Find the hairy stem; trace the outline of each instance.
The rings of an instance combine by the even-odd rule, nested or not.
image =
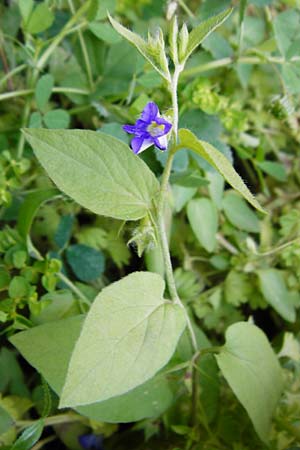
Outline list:
[[[171,97],[172,95],[173,119],[173,124],[172,133],[173,145],[169,150],[167,162],[162,176],[160,192],[157,211],[157,223],[159,239],[161,246],[165,268],[166,279],[170,295],[173,302],[181,307],[184,312],[192,343],[195,352],[197,352],[198,348],[196,339],[192,325],[187,311],[181,301],[178,295],[175,282],[172,265],[169,247],[168,239],[165,226],[164,217],[165,202],[169,179],[171,171],[177,141],[178,127],[178,102],[177,93],[178,79],[183,66],[178,65],[175,69],[170,87]]]

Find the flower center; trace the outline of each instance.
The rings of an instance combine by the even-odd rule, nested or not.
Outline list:
[[[161,136],[161,135],[164,130],[164,125],[162,124],[157,124],[157,122],[153,121],[148,125],[147,130],[147,132],[153,137]]]

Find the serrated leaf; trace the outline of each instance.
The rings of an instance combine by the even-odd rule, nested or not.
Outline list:
[[[144,162],[134,154],[127,145],[115,138],[104,133],[81,130],[65,130],[27,129],[24,132],[27,140],[31,144],[38,159],[58,187],[82,206],[97,214],[108,216],[123,220],[137,220],[145,216],[151,207],[151,202],[159,189],[159,185],[153,174]]]
[[[208,252],[212,252],[214,250],[216,243],[216,235],[218,227],[218,218],[217,211],[215,206],[211,200],[206,198],[200,199],[194,199],[189,202],[187,208],[187,213],[188,219],[195,234],[199,242]]]
[[[37,103],[38,109],[43,110],[47,103],[51,95],[54,84],[54,79],[52,75],[50,74],[46,74],[41,77],[38,81],[35,90],[35,98]]]
[[[75,316],[67,319],[45,324],[14,335],[10,339],[24,357],[46,380],[56,393],[60,395],[67,373],[68,365],[75,343],[79,336],[84,320],[84,316]],[[158,375],[142,385],[125,394],[112,399],[76,408],[78,412],[94,420],[109,422],[130,422],[157,416],[170,406],[173,396],[168,382],[165,377]]]
[[[217,170],[233,188],[237,191],[253,206],[258,210],[262,212],[265,212],[248,188],[242,179],[238,174],[225,156],[210,144],[204,141],[198,140],[193,133],[186,129],[180,129],[179,132],[180,145],[183,147],[188,147],[203,158]]]
[[[148,272],[135,272],[103,289],[93,303],[85,321],[79,338],[75,346],[70,362],[66,381],[63,390],[60,403],[60,407],[86,405],[98,401],[102,401],[125,393],[149,380],[169,361],[176,347],[179,338],[185,327],[185,317],[181,307],[163,299],[165,284],[163,280],[159,275]]]
[[[273,269],[263,269],[256,272],[259,278],[261,290],[266,301],[286,320],[290,322],[294,322],[296,318],[296,314],[295,310],[289,291],[288,291],[282,274],[279,270]]]
[[[128,29],[115,20],[108,14],[108,17],[111,23],[115,30],[127,40],[135,46],[138,50],[150,63],[155,69],[158,72],[168,81],[170,81],[170,74],[161,67],[161,65],[158,65],[156,59],[154,59],[149,49],[149,45],[142,37]]]
[[[219,26],[229,17],[232,11],[232,7],[200,23],[197,27],[193,29],[189,35],[188,43],[185,56],[183,61],[186,61],[193,51],[200,45],[203,40],[207,37]]]
[[[229,327],[226,332],[226,342],[220,353],[216,357],[218,365],[231,388],[248,413],[256,431],[262,440],[267,444],[271,425],[271,418],[282,391],[283,385],[281,370],[277,359],[264,333],[257,326],[244,322],[239,322]]]

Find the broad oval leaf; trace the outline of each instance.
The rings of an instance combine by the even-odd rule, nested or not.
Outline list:
[[[46,380],[54,391],[59,395],[63,387],[67,372],[69,362],[75,343],[79,336],[85,317],[81,315],[38,326],[14,335],[10,339],[13,344],[26,359]],[[87,406],[81,406],[75,409],[82,415],[98,421],[113,422],[131,422],[150,417],[156,417],[166,410],[171,404],[173,400],[173,393],[169,382],[163,375],[159,374],[142,385],[127,393],[102,402],[93,403]]]
[[[185,62],[191,54],[201,43],[207,37],[219,26],[229,17],[233,9],[230,8],[217,15],[213,16],[202,22],[195,28],[191,32],[189,36],[187,48],[186,53],[184,58]]]
[[[186,129],[180,129],[179,131],[180,147],[188,147],[203,158],[217,170],[233,188],[237,191],[253,206],[260,211],[265,213],[264,209],[260,205],[253,195],[249,190],[244,182],[224,155],[210,144],[207,142],[199,140],[197,138],[193,133]]]
[[[217,210],[215,206],[212,201],[206,198],[200,199],[194,199],[189,202],[187,208],[187,213],[188,219],[195,234],[199,242],[208,252],[212,252],[214,250],[216,243],[216,235],[218,227],[218,219]]]
[[[282,273],[278,270],[269,268],[271,269],[262,269],[257,272],[259,279],[261,291],[266,301],[286,320],[290,322],[295,322],[296,318],[296,313],[295,308],[292,301],[291,295],[286,286]]]
[[[226,342],[219,355],[216,356],[217,362],[221,371],[233,391],[246,410],[260,438],[267,444],[271,425],[271,418],[282,391],[283,383],[281,369],[277,359],[264,333],[256,326],[246,322],[239,322],[229,327],[226,332]]]
[[[155,375],[169,360],[175,350],[178,340],[184,329],[186,324],[184,313],[181,307],[163,299],[165,284],[162,278],[157,274],[146,272],[135,272],[103,289],[94,301],[85,321],[79,338],[75,346],[70,362],[66,381],[62,394],[60,407],[86,405],[98,401],[102,401],[125,393],[147,381]]]
[[[127,145],[115,138],[104,133],[82,130],[62,130],[26,129],[24,131],[26,138],[33,148],[35,154],[50,177],[59,188],[82,206],[97,214],[124,220],[137,220],[145,216],[151,207],[151,203],[159,188],[159,184],[154,175],[143,161],[133,154]]]

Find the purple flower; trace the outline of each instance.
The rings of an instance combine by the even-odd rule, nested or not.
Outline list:
[[[103,437],[100,435],[96,435],[91,433],[91,434],[80,435],[78,439],[80,444],[84,449],[89,450],[103,450]]]
[[[166,136],[169,132],[171,130],[172,124],[160,117],[158,106],[153,102],[149,102],[145,107],[140,118],[136,121],[135,125],[124,125],[123,128],[126,132],[135,135],[131,142],[131,147],[134,153],[138,154],[154,144],[158,148],[161,150],[166,150],[168,141]]]

